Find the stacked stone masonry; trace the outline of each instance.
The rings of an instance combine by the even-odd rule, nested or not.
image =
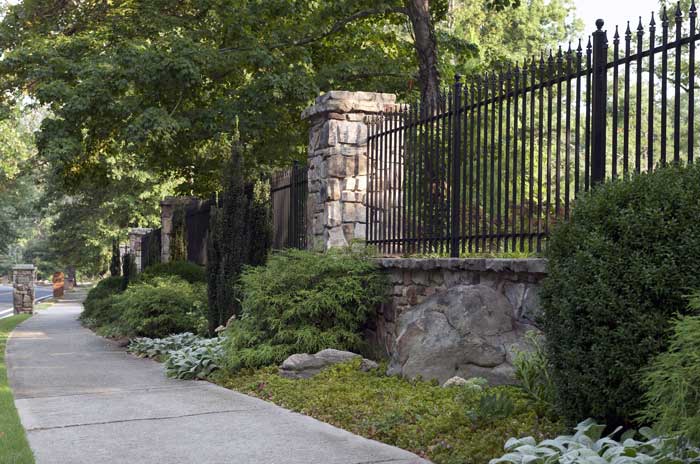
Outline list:
[[[14,266],[12,270],[13,296],[13,306],[15,314],[26,313],[33,314],[34,300],[35,296],[34,289],[34,284],[36,277],[36,268],[32,265],[23,264]]]
[[[390,110],[395,106],[396,96],[391,94],[360,92],[332,91],[317,98],[315,104],[302,113],[302,118],[310,122],[308,161],[309,169],[308,173],[307,236],[309,249],[325,249],[348,245],[353,239],[366,239],[366,194],[368,190],[367,165],[367,147],[368,123],[373,115]]]
[[[385,304],[379,308],[375,322],[368,332],[367,336],[374,346],[390,358],[395,350],[396,323],[400,315],[434,295],[459,285],[484,285],[505,296],[512,306],[512,317],[515,322],[536,327],[536,319],[540,311],[538,295],[541,281],[546,275],[547,267],[545,259],[513,259],[447,258],[428,259],[414,258],[385,258],[377,260],[379,266],[388,276],[390,283],[390,293]]]

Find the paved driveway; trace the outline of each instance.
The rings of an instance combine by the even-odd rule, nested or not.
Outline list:
[[[351,464],[426,463],[411,453],[357,436],[305,416],[291,412],[266,402],[204,382],[167,379],[159,363],[134,357],[82,327],[76,319],[82,309],[78,300],[59,303],[27,320],[16,329],[8,343],[7,355],[10,383],[15,395],[17,407],[38,464],[156,463],[161,464],[189,463],[224,464]]]

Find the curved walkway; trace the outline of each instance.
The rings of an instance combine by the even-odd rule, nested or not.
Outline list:
[[[79,301],[65,300],[27,320],[16,329],[8,343],[6,358],[10,383],[15,395],[16,405],[38,464],[159,463],[247,464],[251,463],[322,464],[426,463],[411,453],[360,437],[269,403],[204,382],[167,379],[159,363],[134,357],[81,326],[77,320],[82,307]]]

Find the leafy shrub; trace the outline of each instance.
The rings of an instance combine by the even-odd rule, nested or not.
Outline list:
[[[526,337],[532,349],[529,351],[516,352],[513,361],[513,365],[515,369],[515,375],[523,390],[530,400],[534,409],[539,416],[552,416],[554,412],[556,394],[555,387],[550,372],[550,368],[546,356],[544,345],[542,339],[533,331],[526,333]]]
[[[192,343],[177,350],[170,351],[165,362],[166,372],[168,376],[180,379],[206,379],[216,370],[220,368],[224,353],[224,347],[221,339],[217,338],[205,339],[199,339],[192,341]]]
[[[120,316],[114,309],[112,305],[113,301],[113,297],[121,291],[122,277],[108,277],[98,282],[89,292],[83,304],[84,309],[80,316],[80,318],[86,326],[94,328],[106,324],[111,324],[117,321]]]
[[[700,443],[700,316],[686,316],[676,321],[673,328],[673,334],[668,351],[658,355],[644,374],[642,384],[646,388],[645,397],[645,407],[641,416],[642,420],[655,423],[655,428],[663,433],[683,435],[696,444]],[[696,310],[700,308],[700,293],[695,293],[691,300],[691,307]]]
[[[127,335],[134,336],[163,337],[176,333],[190,331],[202,333],[205,325],[206,305],[206,290],[204,284],[191,284],[178,277],[155,277],[147,281],[133,284],[123,293],[115,297],[113,304],[116,312],[120,314],[120,321],[127,330]]]
[[[571,423],[589,417],[601,418],[611,425],[628,424],[639,409],[642,392],[637,373],[657,354],[666,348],[670,321],[676,313],[685,311],[684,295],[688,288],[700,288],[700,200],[700,164],[686,167],[673,165],[654,172],[604,184],[578,199],[569,222],[561,223],[554,230],[548,244],[549,271],[541,292],[547,355],[552,367],[552,377],[556,386],[558,408]]]
[[[515,412],[516,407],[514,402],[508,394],[504,392],[494,393],[490,393],[482,395],[476,408],[469,411],[468,415],[473,422],[480,425],[489,424],[499,420],[511,417]]]
[[[171,377],[183,379],[204,379],[220,367],[223,354],[223,339],[216,338],[208,339],[197,336],[191,333],[181,333],[160,339],[156,339],[143,337],[132,340],[127,351],[140,357],[165,359],[166,374]]]
[[[290,250],[271,256],[266,266],[246,269],[241,278],[242,314],[227,332],[227,345],[226,366],[234,371],[244,367],[256,367],[278,363],[293,353],[313,353],[326,348],[359,351],[363,344],[360,332],[369,314],[384,297],[386,280],[364,251],[333,250],[323,254],[297,250]]]
[[[146,268],[140,275],[140,280],[143,281],[149,280],[155,277],[159,277],[176,276],[190,283],[202,283],[206,282],[206,275],[203,267],[187,261],[170,261],[172,262],[154,264]]]
[[[621,442],[612,439],[611,436],[600,437],[606,426],[597,424],[594,420],[588,419],[575,427],[576,433],[571,436],[561,436],[538,443],[533,437],[509,439],[505,445],[506,454],[499,458],[491,460],[489,464],[511,463],[516,464],[547,464],[552,463],[587,464],[605,463],[628,464],[638,463],[643,464],[653,463],[676,464],[699,462],[700,454],[698,449],[679,447],[679,440],[654,436],[649,429],[641,429],[639,432],[644,438],[640,441],[634,439],[635,431],[631,430],[624,434]]]
[[[90,301],[102,299],[113,295],[119,292],[122,278],[117,276],[118,277],[108,277],[99,281],[88,293],[84,302],[86,306]]]

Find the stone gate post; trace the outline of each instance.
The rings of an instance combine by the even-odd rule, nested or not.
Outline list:
[[[149,233],[153,230],[149,228],[131,228],[128,234],[129,246],[130,251],[135,263],[136,268],[139,274],[142,270],[141,241],[144,235]]]
[[[392,94],[361,92],[331,91],[317,98],[314,105],[302,112],[302,119],[310,121],[308,157],[307,243],[310,249],[324,249],[346,246],[354,239],[366,239],[366,231],[367,151],[368,117],[393,109],[396,101],[396,96]]]
[[[14,314],[28,313],[32,315],[34,304],[34,284],[36,277],[36,269],[34,265],[28,264],[14,265],[12,271],[13,295],[13,300]]]

